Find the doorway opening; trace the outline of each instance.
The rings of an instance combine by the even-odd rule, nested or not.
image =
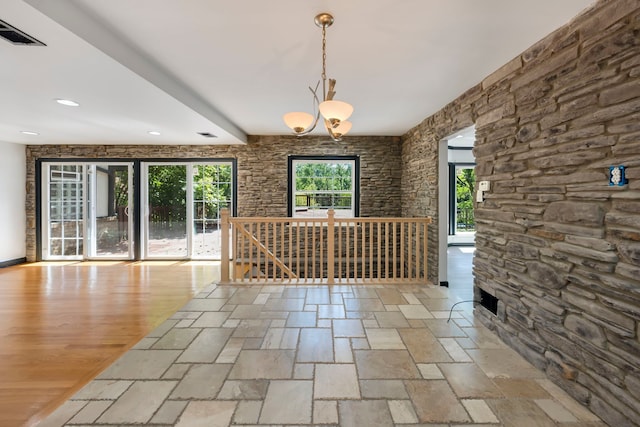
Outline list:
[[[453,134],[442,140],[439,147],[439,219],[439,280],[440,284],[461,291],[460,297],[473,298],[473,285],[472,266],[475,249],[475,222],[473,213],[475,181],[475,159],[472,151],[475,140],[475,127],[469,127]]]

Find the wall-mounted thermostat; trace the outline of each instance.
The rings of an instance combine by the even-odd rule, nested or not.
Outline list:
[[[476,202],[483,202],[484,200],[484,193],[490,190],[490,181],[479,181],[478,184],[477,188],[478,188],[476,196]]]

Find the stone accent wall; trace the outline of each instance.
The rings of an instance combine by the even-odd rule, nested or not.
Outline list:
[[[107,146],[85,145],[68,146],[40,145],[27,147],[27,257],[30,262],[36,259],[35,212],[35,161],[41,158],[101,158],[105,159],[184,158],[236,158],[238,166],[238,216],[267,216],[282,217],[287,216],[287,163],[289,155],[360,155],[360,216],[396,217],[400,215],[401,142],[399,137],[347,137],[340,143],[332,142],[326,137],[262,136],[251,136],[247,145],[221,146],[155,146],[147,145],[123,146],[119,145]]]
[[[523,53],[405,135],[403,146],[403,214],[422,214],[436,216],[437,184],[437,146],[440,139],[475,122],[477,178],[492,182],[484,203],[476,204],[477,248],[474,266],[476,297],[480,288],[499,298],[497,317],[478,305],[475,316],[578,400],[588,406],[611,426],[640,426],[640,3],[636,0],[605,0],[600,2]],[[626,165],[629,184],[624,187],[608,186],[608,167],[614,165]]]

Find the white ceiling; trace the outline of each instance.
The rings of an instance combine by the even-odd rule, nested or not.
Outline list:
[[[180,144],[243,143],[248,135],[288,134],[281,115],[291,110],[313,111],[309,86],[315,86],[321,71],[321,30],[312,23],[317,12],[331,12],[336,23],[327,30],[327,75],[337,80],[336,97],[354,105],[352,135],[401,135],[590,5],[594,0],[271,0],[55,0],[0,0],[0,18],[45,43],[47,47],[17,46],[0,39],[0,141],[27,144],[105,143],[110,144]],[[81,104],[78,108],[56,105],[54,98],[69,98]],[[219,138],[205,139],[196,132],[210,132]],[[24,130],[40,132],[36,137],[22,134]],[[160,136],[149,136],[150,129],[162,132]]]

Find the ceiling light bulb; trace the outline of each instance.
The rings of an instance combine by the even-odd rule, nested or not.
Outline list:
[[[350,121],[344,120],[345,121],[341,121],[339,125],[334,129],[333,128],[333,132],[338,138],[344,135],[349,132],[352,126],[352,124]]]
[[[158,136],[162,134],[158,131],[148,131],[149,134],[154,136]]]
[[[296,133],[301,133],[310,126],[314,122],[314,118],[311,114],[304,112],[291,112],[284,115],[283,119],[286,125]]]
[[[34,131],[21,131],[22,134],[35,136],[39,135],[39,133]]]
[[[353,106],[345,102],[341,101],[333,100],[321,102],[319,108],[320,112],[325,119],[330,122],[331,126],[335,129],[339,125],[341,121],[346,120],[350,117],[353,111]]]
[[[55,101],[60,104],[62,105],[76,107],[81,105],[71,100],[65,99],[56,99]]]

